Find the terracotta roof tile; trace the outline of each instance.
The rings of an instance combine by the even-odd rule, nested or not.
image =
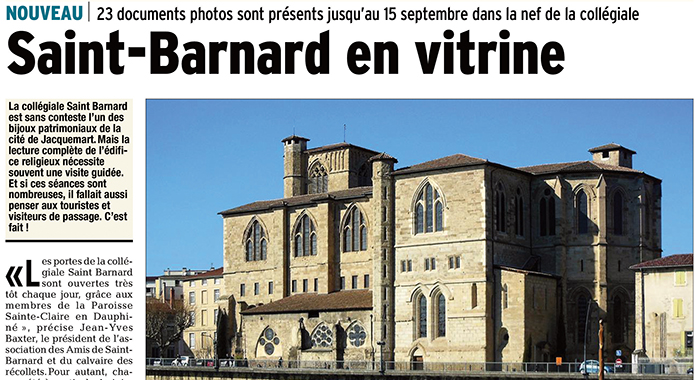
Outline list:
[[[593,153],[596,152],[610,150],[618,149],[622,149],[628,151],[633,154],[636,154],[636,152],[632,150],[615,143],[609,143],[611,144],[607,144],[589,149],[589,152]]]
[[[202,278],[219,277],[223,276],[223,267],[222,267],[215,269],[184,278],[183,280],[189,280]]]
[[[484,164],[488,162],[487,160],[473,157],[462,154],[457,154],[449,156],[425,162],[396,170],[393,174],[404,174],[411,173],[434,170],[452,168],[470,166]]]
[[[635,270],[654,268],[686,267],[688,266],[693,267],[693,253],[689,254],[680,254],[672,255],[651,260],[647,261],[631,266],[630,269]]]
[[[298,294],[280,299],[261,306],[250,308],[241,312],[241,314],[249,315],[260,314],[272,314],[302,312],[317,311],[331,311],[372,309],[372,292],[369,290],[347,290],[326,294],[306,293]]]
[[[366,151],[372,153],[378,154],[379,152],[374,151],[366,148],[343,142],[344,143],[339,143],[327,145],[309,149],[306,150],[307,153],[314,153],[331,150],[337,149],[348,148],[354,148]]]
[[[258,201],[220,212],[218,214],[225,216],[242,213],[260,211],[278,208],[286,206],[293,206],[318,202],[326,200],[358,198],[372,194],[372,186],[360,187],[326,193],[310,194],[272,200],[262,201]]]
[[[568,173],[581,172],[600,171],[624,172],[644,174],[642,173],[644,172],[621,166],[610,165],[592,161],[576,161],[578,162],[559,163],[538,165],[518,168],[520,170],[536,175],[559,173]]]
[[[370,157],[369,161],[372,162],[372,161],[381,160],[389,160],[395,162],[393,163],[397,163],[399,161],[398,160],[390,155],[389,155],[384,152],[380,153],[382,154],[378,154],[374,156]]]
[[[280,142],[285,142],[287,141],[294,140],[311,141],[307,138],[295,135],[291,135],[291,136],[285,138]]]

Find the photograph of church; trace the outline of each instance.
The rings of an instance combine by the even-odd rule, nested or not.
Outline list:
[[[293,134],[281,140],[283,151],[283,198],[236,205],[219,213],[223,221],[223,288],[219,299],[227,302],[231,354],[251,360],[289,361],[316,360],[347,362],[389,360],[419,368],[430,363],[479,362],[552,362],[556,356],[572,362],[584,359],[584,341],[590,360],[597,353],[597,320],[605,320],[606,358],[614,358],[617,350],[628,363],[635,348],[635,273],[629,267],[661,256],[661,180],[633,166],[634,149],[613,143],[592,147],[578,146],[576,141],[561,141],[572,150],[580,150],[581,161],[513,167],[460,153],[408,166],[399,166],[400,158],[383,151],[379,142],[376,147],[361,147],[345,142],[315,147],[308,138]],[[586,327],[587,319],[596,323],[596,328]]]

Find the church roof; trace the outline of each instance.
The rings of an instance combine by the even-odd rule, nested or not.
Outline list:
[[[259,306],[242,311],[241,314],[247,315],[262,314],[273,314],[318,311],[330,311],[353,310],[372,309],[372,291],[363,289],[361,290],[345,290],[326,294],[308,293],[303,293],[290,296]]]
[[[305,150],[308,154],[339,149],[349,148],[353,148],[363,150],[372,153],[376,154],[380,153],[369,149],[344,142],[340,143],[327,145],[309,149]]]
[[[614,150],[618,149],[625,150],[633,154],[636,154],[636,152],[632,150],[615,143],[609,143],[611,144],[607,144],[589,149],[589,152],[593,153],[596,152]]]
[[[693,253],[690,254],[677,254],[646,261],[632,266],[629,268],[633,270],[638,270],[660,268],[687,267],[693,267]]]
[[[420,172],[433,170],[453,168],[470,166],[484,164],[489,161],[483,159],[469,156],[462,154],[457,154],[449,156],[425,162],[396,170],[393,174],[404,174]]]
[[[263,201],[258,201],[220,212],[218,214],[225,216],[244,213],[268,210],[289,206],[295,206],[307,204],[311,204],[331,200],[336,200],[357,198],[366,196],[372,194],[372,186],[353,188],[326,193],[309,194],[279,199]]]
[[[624,172],[644,174],[643,172],[631,168],[620,166],[605,164],[599,162],[589,161],[577,161],[575,162],[559,163],[538,165],[518,168],[520,170],[536,175],[559,173],[571,173],[580,172],[601,171]]]

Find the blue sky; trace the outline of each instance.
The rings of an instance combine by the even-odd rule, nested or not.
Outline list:
[[[662,180],[662,243],[664,255],[692,252],[692,101],[685,100],[312,100],[151,100],[147,102],[147,274],[160,275],[166,268],[177,269],[184,267],[199,269],[222,266],[223,260],[222,220],[217,212],[254,201],[279,198],[283,195],[283,147],[280,140],[294,133],[309,138],[309,148],[343,141],[343,125],[347,125],[346,142],[389,154],[399,159],[398,168],[457,153],[462,153],[515,167],[590,159],[589,148],[614,142],[636,151],[634,167]]]

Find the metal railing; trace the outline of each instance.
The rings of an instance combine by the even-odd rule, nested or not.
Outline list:
[[[407,372],[412,371],[464,373],[469,372],[490,372],[494,371],[513,373],[584,373],[584,368],[580,362],[564,362],[558,365],[553,362],[419,362],[397,361],[383,361],[385,371]],[[234,368],[297,370],[307,370],[322,371],[326,370],[379,371],[381,362],[377,361],[329,361],[246,359],[236,359],[228,358],[217,361],[219,369]],[[666,361],[664,362],[634,363],[604,363],[604,371],[609,374],[624,373],[655,374],[686,374],[693,365],[691,361],[686,362]],[[147,366],[188,366],[215,367],[215,359],[199,359],[182,357],[180,358],[147,358]],[[585,371],[590,374],[598,374],[598,367],[597,363],[585,366]]]

